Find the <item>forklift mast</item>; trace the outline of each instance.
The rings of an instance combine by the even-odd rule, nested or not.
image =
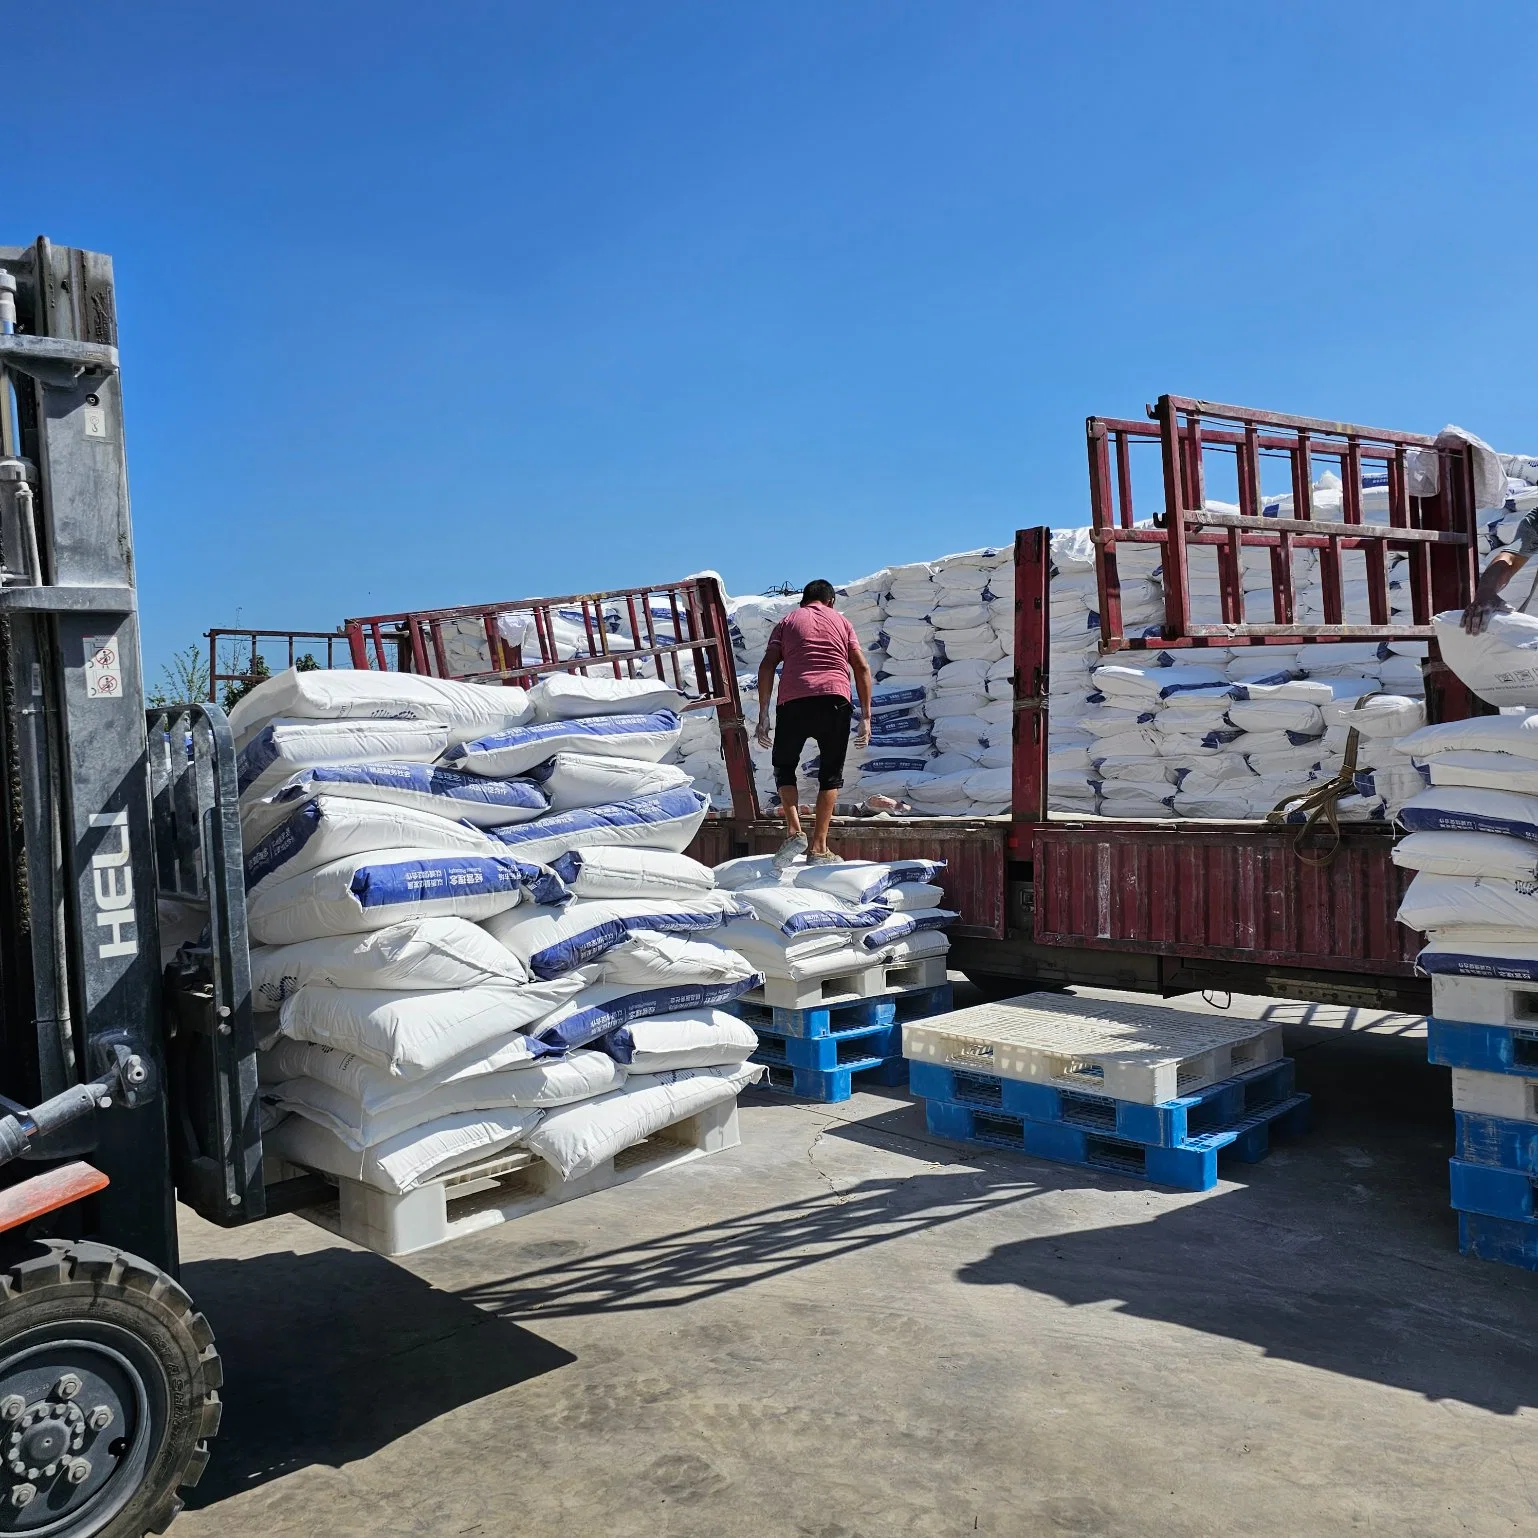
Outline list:
[[[124,1246],[174,1274],[177,1256],[166,1104],[155,867],[151,831],[147,744],[125,456],[112,265],[109,257],[37,240],[31,247],[0,247],[0,748],[4,802],[0,828],[0,1085],[7,1101],[32,1107],[100,1075],[125,1046],[149,1068],[144,1094],[102,1097],[88,1116],[33,1140],[23,1158],[0,1170],[0,1182],[24,1178],[30,1161],[87,1157],[110,1181],[78,1209],[82,1231]]]

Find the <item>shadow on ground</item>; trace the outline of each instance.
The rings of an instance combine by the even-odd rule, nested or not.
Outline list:
[[[1336,1225],[1309,1229],[1278,1221],[1272,1190],[1250,1185],[1136,1224],[1023,1239],[996,1246],[987,1256],[957,1268],[962,1283],[1016,1287],[1076,1305],[1115,1303],[1122,1312],[1248,1343],[1272,1357],[1506,1414],[1538,1403],[1538,1298],[1527,1276],[1496,1278],[1491,1269],[1448,1252],[1445,1236],[1434,1255],[1385,1254],[1375,1248],[1370,1232],[1351,1232],[1343,1214]]]
[[[1287,1049],[1297,1061],[1298,1085],[1313,1095],[1314,1128],[1257,1165],[1220,1164],[1221,1177],[1238,1184],[1140,1223],[1015,1240],[957,1268],[960,1281],[977,1285],[1018,1287],[1075,1305],[1118,1303],[1124,1312],[1252,1344],[1267,1355],[1501,1413],[1538,1405],[1538,1277],[1459,1256],[1455,1216],[1448,1207],[1447,1166],[1453,1132],[1447,1071],[1426,1063],[1423,1040],[1316,1030],[1301,1020],[1287,1030]]]
[[[333,1248],[307,1253],[278,1252],[185,1265],[182,1280],[214,1323],[225,1372],[225,1412],[214,1458],[188,1504],[199,1509],[310,1464],[338,1466],[370,1455],[415,1429],[456,1408],[575,1361],[569,1353],[532,1333],[433,1287],[403,1268],[371,1253]]]
[[[1538,1278],[1460,1258],[1446,1186],[1451,1127],[1446,1073],[1425,1063],[1422,1046],[1389,1037],[1322,1038],[1297,1040],[1299,1083],[1313,1093],[1318,1114],[1313,1130],[1256,1165],[1224,1164],[1225,1186],[1142,1222],[1018,1238],[980,1254],[979,1229],[959,1226],[963,1219],[1018,1214],[1024,1232],[1043,1226],[1026,1199],[1056,1190],[1136,1188],[1114,1175],[929,1138],[920,1107],[897,1096],[862,1121],[828,1121],[821,1136],[916,1154],[940,1165],[908,1177],[873,1178],[593,1253],[574,1240],[534,1268],[464,1291],[464,1299],[502,1315],[529,1320],[589,1313],[678,1307],[903,1238],[943,1229],[953,1231],[956,1275],[964,1284],[1017,1287],[1075,1304],[1118,1302],[1126,1312],[1247,1343],[1279,1359],[1504,1413],[1538,1403]]]
[[[462,1299],[509,1317],[551,1317],[670,1308],[722,1294],[1021,1202],[1058,1182],[1064,1171],[1049,1169],[1046,1183],[1029,1170],[982,1175],[967,1169],[864,1181],[588,1254],[576,1240],[565,1246],[572,1253],[515,1276],[464,1289]]]

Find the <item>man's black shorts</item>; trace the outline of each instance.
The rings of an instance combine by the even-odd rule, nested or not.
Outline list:
[[[818,784],[821,790],[841,788],[853,714],[850,699],[839,695],[816,695],[796,699],[777,706],[772,752],[772,761],[777,787],[794,786],[797,782],[797,764],[807,739],[816,738],[819,754]]]

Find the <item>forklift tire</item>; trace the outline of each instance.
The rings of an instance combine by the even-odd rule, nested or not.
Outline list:
[[[110,1245],[51,1240],[36,1244],[0,1272],[0,1535],[36,1534],[38,1538],[137,1538],[164,1531],[182,1507],[176,1489],[196,1484],[209,1457],[207,1442],[219,1429],[222,1370],[209,1325],[177,1282],[150,1264]]]

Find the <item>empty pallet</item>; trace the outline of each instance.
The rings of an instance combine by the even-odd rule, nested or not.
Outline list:
[[[1449,1161],[1450,1169],[1451,1204],[1455,1209],[1513,1221],[1529,1221],[1535,1217],[1534,1175],[1525,1170],[1478,1164],[1455,1157]]]
[[[781,1036],[824,1037],[860,1028],[891,1024],[950,1012],[954,994],[948,981],[937,985],[916,987],[865,998],[798,1009],[765,1005],[752,996],[735,1002],[730,1008],[756,1030],[766,1030]]]
[[[1538,1272],[1538,1221],[1504,1219],[1480,1213],[1459,1212],[1459,1247],[1462,1254]]]
[[[907,1083],[909,1064],[902,1056],[857,1060],[831,1070],[768,1064],[765,1077],[758,1085],[759,1089],[827,1103],[836,1103],[851,1098],[858,1078],[861,1087],[899,1087]]]
[[[1064,995],[1032,994],[903,1025],[903,1054],[911,1060],[1156,1106],[1282,1058],[1281,1028],[1254,1021],[1238,1021],[1151,1004],[1098,1001]]]
[[[1455,1157],[1461,1161],[1538,1175],[1538,1123],[1513,1120],[1474,1113],[1458,1111],[1455,1115]]]
[[[753,1055],[754,1061],[771,1065],[830,1071],[860,1063],[864,1066],[900,1055],[901,1027],[895,1023],[851,1029],[816,1037],[780,1033],[755,1023],[754,1029],[759,1039],[759,1048]]]
[[[940,987],[947,982],[946,959],[943,955],[924,958],[915,962],[874,962],[801,980],[767,977],[763,987],[744,996],[745,1002],[776,1009],[807,1010],[919,989]]]
[[[1432,1015],[1441,1020],[1493,1026],[1538,1028],[1538,982],[1437,974],[1432,977]]]
[[[926,1101],[926,1123],[931,1134],[951,1140],[1019,1151],[1054,1162],[1089,1168],[1192,1191],[1208,1190],[1217,1183],[1219,1154],[1253,1164],[1267,1155],[1272,1131],[1298,1136],[1308,1128],[1309,1096],[1299,1093],[1218,1131],[1199,1134],[1172,1148],[1150,1145],[1060,1123],[1044,1123],[1004,1112],[933,1100]]]
[[[385,1192],[344,1176],[324,1175],[337,1186],[337,1201],[301,1210],[297,1214],[351,1241],[386,1256],[404,1255],[598,1191],[661,1172],[741,1143],[735,1098],[666,1126],[583,1176],[564,1180],[552,1166],[526,1150],[514,1149],[463,1168],[402,1195]],[[268,1183],[309,1171],[269,1160]]]
[[[998,1111],[1042,1123],[1059,1124],[1147,1145],[1176,1147],[1201,1134],[1220,1132],[1295,1096],[1295,1077],[1293,1060],[1285,1058],[1164,1104],[1152,1105],[1059,1089],[1047,1084],[977,1074],[919,1061],[910,1063],[909,1089],[915,1097]]]
[[[1454,1110],[1513,1121],[1538,1123],[1538,1078],[1526,1078],[1511,1074],[1453,1068],[1450,1074]]]
[[[1433,1064],[1485,1073],[1497,1073],[1521,1076],[1538,1076],[1538,1024],[1521,1027],[1443,1019],[1434,1015],[1427,1021],[1427,1050],[1429,1059]]]

